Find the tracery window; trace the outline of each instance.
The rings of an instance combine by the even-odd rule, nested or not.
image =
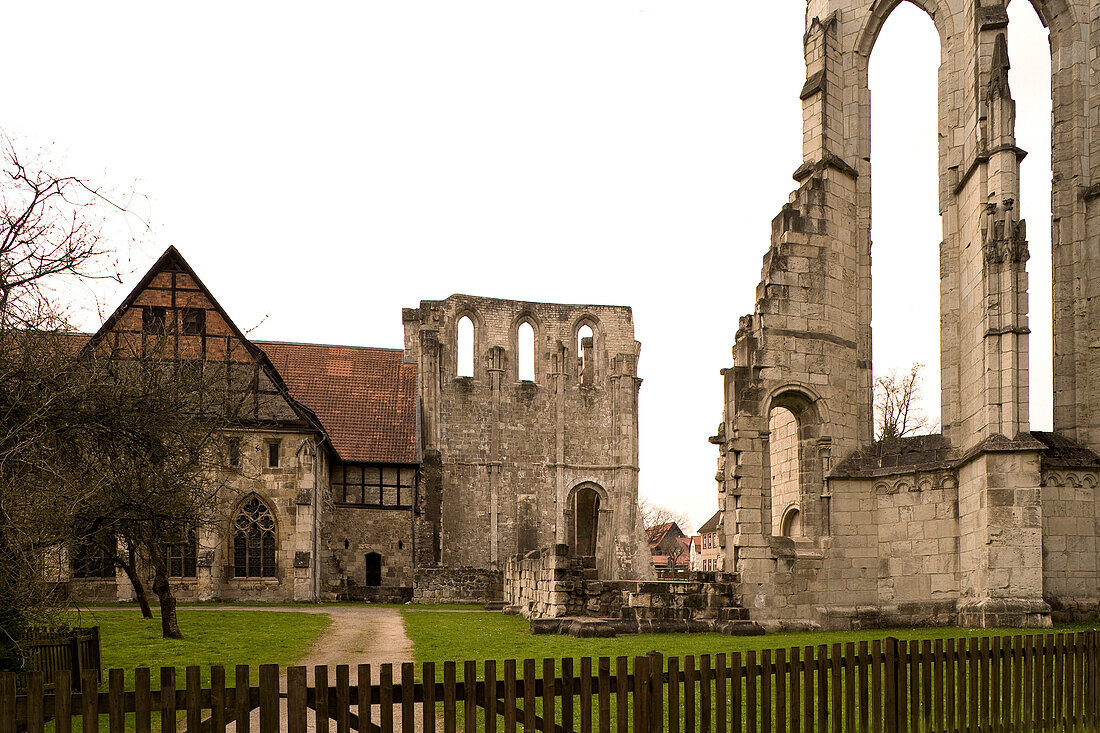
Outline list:
[[[234,577],[275,577],[275,558],[276,542],[274,517],[266,505],[257,496],[251,496],[243,505],[234,522]]]

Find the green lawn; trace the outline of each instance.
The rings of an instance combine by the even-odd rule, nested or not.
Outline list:
[[[678,656],[726,653],[737,651],[785,648],[880,639],[890,636],[901,639],[962,638],[1017,634],[1018,629],[975,629],[953,628],[893,629],[859,631],[780,633],[751,637],[732,637],[715,633],[683,634],[635,634],[606,639],[581,639],[567,636],[531,634],[528,620],[495,612],[445,614],[403,609],[406,631],[414,645],[416,661],[446,661],[523,659],[637,656],[656,650],[666,656]],[[1093,623],[1058,626],[1057,631],[1077,631],[1095,627]]]
[[[142,666],[178,668],[177,675],[180,680],[187,665],[200,665],[204,683],[208,680],[210,665],[225,665],[228,679],[233,681],[235,665],[250,665],[254,679],[259,664],[278,664],[284,667],[301,657],[331,622],[326,614],[235,610],[203,610],[183,608],[178,611],[179,623],[184,636],[182,640],[162,640],[159,613],[152,620],[143,620],[138,609],[85,610],[72,614],[70,621],[75,625],[100,627],[104,670],[119,668],[127,670],[127,685],[132,685],[132,669]]]
[[[731,637],[714,633],[692,634],[647,634],[625,635],[609,639],[581,639],[565,636],[531,634],[528,622],[522,618],[489,612],[456,614],[434,613],[407,609],[402,611],[407,632],[414,644],[414,654],[417,662],[478,660],[478,677],[483,678],[484,669],[480,662],[488,659],[497,660],[497,679],[501,678],[503,660],[617,657],[635,657],[655,650],[667,657],[676,657],[724,654],[739,651],[799,647],[875,640],[890,636],[901,639],[946,639],[1051,632],[1047,630],[937,628],[913,629],[890,629],[844,632],[779,633],[753,637]],[[1059,626],[1053,631],[1072,632],[1095,628],[1095,622]],[[696,720],[701,720],[703,705],[701,696],[696,696]],[[478,709],[476,728],[484,729],[485,713]],[[747,720],[749,702],[742,697],[741,708],[742,719]],[[460,730],[465,716],[460,700],[457,709]],[[612,730],[616,724],[616,709],[613,703],[610,712]],[[542,715],[541,699],[535,699],[536,714]],[[711,715],[717,715],[716,698],[711,699]],[[536,675],[542,675],[542,662],[536,664]],[[580,661],[574,661],[573,671],[579,672]],[[456,671],[462,680],[463,670],[461,663]],[[442,678],[440,664],[436,670],[437,680]],[[757,699],[757,711],[764,701]],[[559,704],[557,715],[560,721],[561,709]],[[685,719],[681,709],[681,726]],[[522,674],[522,661],[518,671]]]

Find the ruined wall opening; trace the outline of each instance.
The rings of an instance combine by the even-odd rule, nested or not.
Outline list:
[[[472,319],[464,315],[458,322],[456,329],[457,370],[456,377],[474,377],[474,327]]]
[[[574,494],[573,508],[574,530],[572,540],[574,554],[581,556],[596,556],[600,503],[600,496],[592,487],[584,486],[577,489]]]
[[[872,362],[875,379],[908,373],[913,363],[921,363],[918,404],[934,431],[940,416],[940,244],[944,236],[938,200],[938,69],[940,62],[940,38],[928,13],[909,2],[901,2],[894,9],[881,28],[871,54],[868,81],[871,92],[872,242],[871,252]],[[875,425],[876,438],[880,435],[879,425]]]
[[[517,336],[517,357],[518,379],[522,381],[535,381],[535,334],[534,329],[530,322],[525,321],[519,325]]]
[[[791,523],[785,521],[791,512],[799,514],[801,488],[800,483],[801,472],[799,454],[799,424],[794,414],[785,407],[774,407],[769,413],[769,447],[771,490],[771,515],[773,535],[790,537]],[[800,519],[796,525],[800,537],[802,532]]]
[[[577,346],[579,382],[584,385],[593,385],[595,380],[595,335],[593,329],[586,324],[580,327],[577,332]]]
[[[1016,103],[1016,143],[1029,154],[1020,164],[1020,218],[1027,221],[1027,235],[1030,257],[1027,262],[1029,319],[1029,384],[1030,428],[1034,430],[1051,430],[1053,423],[1053,335],[1051,223],[1051,178],[1052,106],[1049,32],[1031,3],[1022,0],[1008,5],[1009,25],[1007,36],[1010,63],[1009,86]]]

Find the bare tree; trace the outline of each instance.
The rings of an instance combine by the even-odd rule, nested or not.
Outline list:
[[[639,498],[638,509],[643,522],[644,528],[648,529],[671,522],[677,523],[681,528],[690,527],[690,520],[687,514],[656,503],[647,498]]]
[[[900,375],[894,369],[884,376],[876,377],[874,385],[874,403],[876,436],[878,440],[888,440],[935,431],[938,427],[938,421],[929,418],[920,407],[920,388],[921,372],[924,367],[924,363],[914,362],[907,373]]]
[[[38,161],[30,164],[24,162],[11,140],[0,134],[0,331],[20,328],[36,330],[65,327],[65,306],[60,296],[64,290],[87,280],[106,278],[120,281],[118,256],[103,236],[104,223],[109,215],[116,213],[131,231],[135,221],[142,230],[148,230],[147,223],[132,213],[127,204],[120,204],[112,194],[82,178],[57,174]]]
[[[88,500],[78,509],[79,522],[92,536],[125,537],[128,550],[138,551],[153,573],[152,589],[159,601],[163,637],[181,639],[170,578],[168,547],[189,541],[199,527],[210,520],[227,473],[223,469],[223,431],[234,424],[245,393],[227,390],[223,372],[217,365],[165,358],[158,348],[135,353],[97,352],[94,348],[86,350],[80,361],[90,386],[80,410],[85,411],[82,430],[74,439],[79,453],[80,481],[90,488]],[[115,542],[113,555],[120,564],[127,559]]]
[[[164,635],[179,636],[164,546],[203,520],[214,490],[210,483],[215,437],[232,412],[224,389],[215,389],[200,365],[130,354],[120,359],[80,348],[87,338],[73,331],[67,317],[71,291],[97,278],[121,279],[117,254],[101,232],[108,215],[120,215],[128,228],[148,226],[115,199],[81,178],[54,174],[43,166],[24,163],[9,140],[0,136],[0,559],[0,669],[20,669],[24,661],[19,644],[27,626],[51,619],[61,603],[57,583],[61,549],[98,538],[117,549],[117,537],[126,537],[128,552],[119,560],[141,594],[138,554],[147,557],[154,571],[154,590],[160,598]]]

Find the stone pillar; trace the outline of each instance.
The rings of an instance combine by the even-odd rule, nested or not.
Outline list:
[[[1043,600],[1042,515],[1040,497],[1040,444],[1035,440],[1032,445],[997,450],[994,445],[959,467],[960,568],[962,577],[962,594],[958,606],[958,622],[962,626],[1047,628],[1051,626],[1050,608]]]

